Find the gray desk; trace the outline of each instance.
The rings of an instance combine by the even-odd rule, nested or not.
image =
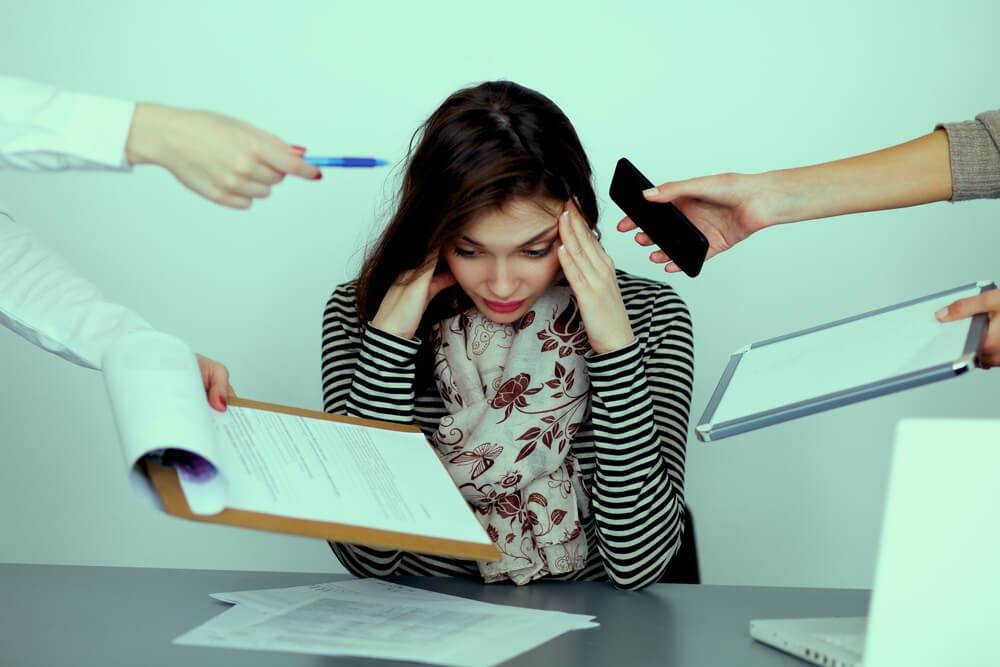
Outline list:
[[[99,665],[103,667],[127,666],[238,667],[311,665],[371,667],[378,665],[413,665],[409,663],[172,645],[170,640],[225,610],[228,606],[208,598],[208,593],[301,585],[337,579],[339,575],[0,564],[0,665],[6,667]],[[751,641],[747,629],[750,618],[865,614],[870,593],[858,590],[672,585],[660,584],[639,592],[622,592],[605,583],[536,583],[528,586],[484,585],[462,580],[410,577],[398,579],[401,583],[490,602],[597,615],[601,628],[569,633],[516,658],[505,666],[689,666],[800,667],[806,663]]]

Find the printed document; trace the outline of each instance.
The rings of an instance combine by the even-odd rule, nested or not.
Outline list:
[[[136,464],[148,460],[170,475],[157,477],[157,493],[144,492],[156,501],[164,499],[164,508],[185,518],[218,517],[219,522],[248,527],[460,557],[494,559],[500,555],[425,436],[415,426],[373,422],[232,398],[226,412],[218,413],[207,404],[194,353],[180,340],[157,332],[143,332],[123,337],[106,353],[103,364],[106,383],[126,462],[132,472],[134,489],[152,485]],[[168,508],[160,482],[171,484],[184,492],[180,510]]]
[[[493,667],[566,632],[598,627],[592,616],[491,604],[373,579],[340,581],[292,588],[215,594],[211,596],[236,606],[174,640],[178,644],[293,652],[337,656],[352,656],[413,661],[457,667]]]

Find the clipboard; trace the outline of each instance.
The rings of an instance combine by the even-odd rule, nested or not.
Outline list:
[[[992,281],[980,281],[745,346],[733,353],[695,430],[699,441],[713,441],[861,401],[961,375],[975,367],[977,352],[989,324],[985,313],[951,323],[938,323],[933,313],[956,300],[976,295],[996,287]]]
[[[339,542],[468,559],[496,561],[501,557],[494,544],[433,537],[425,535],[376,529],[362,526],[312,520],[227,508],[216,514],[208,515],[194,513],[189,506],[175,467],[161,465],[147,458],[143,464],[166,513],[179,518],[238,527],[312,537]],[[401,432],[422,433],[417,426],[351,417],[233,397],[228,397],[227,404],[231,407],[242,407]]]
[[[467,559],[497,561],[502,556],[423,432],[415,425],[365,419],[230,397],[226,411],[220,414],[209,407],[195,355],[182,340],[156,331],[142,331],[124,335],[110,345],[102,360],[106,388],[132,490],[155,507],[179,518],[371,546]]]

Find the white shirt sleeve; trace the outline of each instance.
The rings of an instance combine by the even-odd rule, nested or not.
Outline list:
[[[91,368],[100,368],[104,351],[114,340],[127,333],[152,329],[151,325],[129,309],[108,301],[95,286],[80,275],[60,257],[48,249],[24,227],[15,221],[0,202],[0,325],[6,326],[33,343],[74,363]]]
[[[0,168],[31,170],[100,169],[125,171],[131,168],[125,157],[125,147],[135,109],[135,103],[80,93],[64,92],[50,86],[11,77],[0,76]]]

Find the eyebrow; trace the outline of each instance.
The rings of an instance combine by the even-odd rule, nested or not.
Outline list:
[[[553,226],[535,235],[518,246],[522,248],[534,244],[538,242],[553,231],[557,229],[558,225],[553,225]],[[482,248],[484,245],[466,236],[462,236],[462,240],[472,245]]]

